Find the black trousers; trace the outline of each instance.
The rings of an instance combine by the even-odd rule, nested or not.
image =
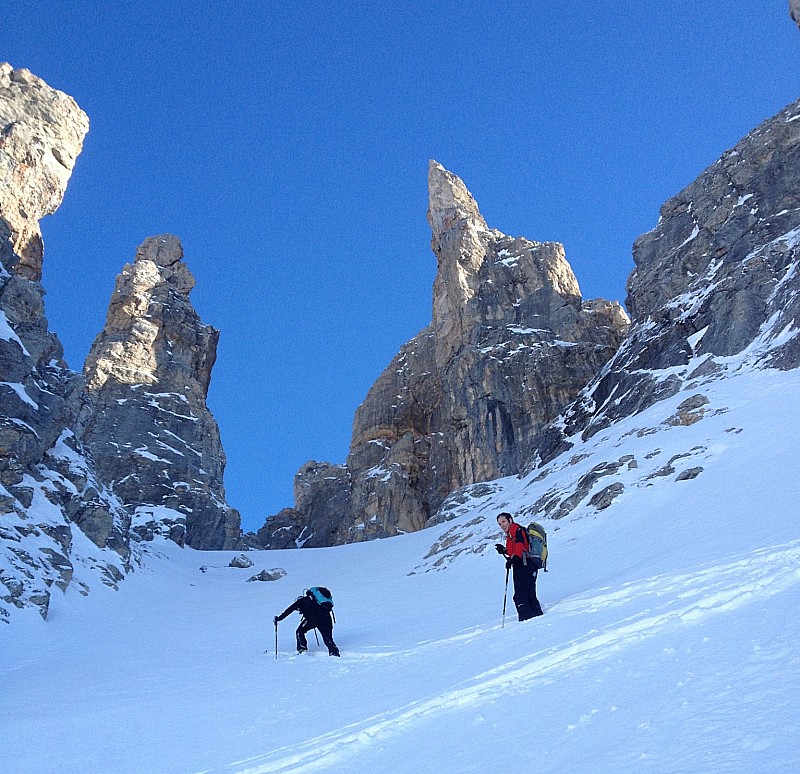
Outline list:
[[[514,591],[513,600],[518,613],[519,622],[544,614],[541,607],[536,594],[536,583],[538,572],[530,563],[524,565],[522,560],[515,557],[512,564]]]
[[[318,629],[322,637],[323,641],[331,655],[335,654],[339,656],[339,651],[333,639],[332,634],[333,625],[329,615],[327,620],[323,618],[318,620],[310,620],[303,617],[296,631],[297,650],[300,652],[308,649],[306,633],[313,629]]]

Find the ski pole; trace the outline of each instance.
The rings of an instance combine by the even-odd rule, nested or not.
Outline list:
[[[278,623],[276,620],[275,625],[275,659],[278,660]]]
[[[505,617],[506,613],[507,597],[507,592],[509,576],[509,569],[507,566],[506,571],[505,581],[504,598],[503,611],[501,628],[504,628]]]
[[[319,638],[318,634],[317,629],[314,629],[316,641],[319,648]]]

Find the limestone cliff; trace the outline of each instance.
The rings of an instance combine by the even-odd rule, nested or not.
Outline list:
[[[144,540],[160,534],[199,549],[233,549],[240,546],[240,520],[238,512],[226,504],[223,483],[225,459],[216,422],[205,404],[219,335],[217,330],[201,322],[188,297],[196,281],[183,260],[183,251],[179,238],[166,234],[146,239],[137,251],[134,263],[125,266],[117,279],[104,328],[95,340],[84,367],[86,386],[78,429],[79,438],[90,448],[98,474],[109,483],[133,516],[132,530]]]
[[[86,591],[93,578],[114,586],[132,562],[127,514],[94,471],[73,431],[83,379],[65,366],[60,340],[48,330],[40,281],[43,251],[38,219],[58,208],[88,127],[88,119],[71,98],[55,90],[28,71],[0,63],[0,621],[7,619],[14,608],[35,607],[46,617],[53,589]],[[83,529],[93,542],[85,539]]]
[[[633,317],[632,331],[620,350],[556,425],[548,428],[540,448],[540,458],[547,461],[571,445],[570,437],[580,434],[586,439],[619,418],[631,415],[694,384],[719,377],[743,357],[762,367],[789,369],[800,367],[800,123],[800,100],[757,127],[662,208],[657,226],[634,244],[635,269],[628,280],[628,305]]]
[[[434,285],[432,323],[404,346],[373,386],[355,414],[350,452],[345,466],[309,463],[295,477],[295,507],[259,532],[261,542],[272,547],[294,545],[326,545],[387,536],[420,529],[428,524],[447,495],[458,487],[519,472],[532,455],[538,434],[613,355],[627,329],[628,318],[618,303],[582,300],[578,284],[559,243],[541,243],[505,235],[487,226],[472,195],[458,177],[432,161],[429,167],[429,220],[438,269]]]
[[[72,99],[28,72],[0,63],[0,623],[17,610],[34,607],[46,618],[54,591],[85,594],[97,583],[115,586],[141,557],[141,540],[160,534],[200,548],[235,548],[240,544],[239,514],[225,503],[222,477],[225,461],[216,424],[204,404],[216,351],[218,332],[200,322],[187,297],[195,281],[183,262],[180,241],[168,235],[147,240],[119,279],[106,324],[87,361],[86,380],[66,367],[60,341],[48,328],[40,280],[44,253],[38,219],[58,208],[88,127],[88,119]]]

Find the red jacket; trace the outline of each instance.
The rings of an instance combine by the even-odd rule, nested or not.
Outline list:
[[[516,557],[522,559],[524,554],[528,549],[529,545],[526,531],[519,524],[512,522],[506,537],[506,553],[509,558]]]

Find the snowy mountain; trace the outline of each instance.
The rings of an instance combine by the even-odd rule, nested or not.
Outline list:
[[[333,547],[236,553],[182,548],[157,532],[115,563],[77,527],[66,536],[56,496],[89,489],[112,515],[120,505],[98,481],[68,432],[48,447],[46,464],[15,483],[15,515],[4,516],[3,558],[19,559],[20,545],[61,539],[80,560],[61,568],[57,555],[43,572],[22,560],[18,579],[0,575],[7,589],[49,587],[46,622],[33,602],[10,609],[14,621],[0,630],[0,747],[3,772],[183,773],[517,771],[611,773],[794,772],[800,760],[800,622],[800,531],[797,518],[800,405],[800,102],[763,123],[663,207],[657,227],[636,242],[628,302],[633,325],[618,351],[544,432],[521,474],[465,486],[445,499],[428,529],[396,537]],[[542,521],[549,533],[549,571],[538,575],[544,616],[521,623],[504,610],[506,574],[492,544],[501,538],[495,519],[501,510]],[[294,617],[274,628],[271,619],[305,589],[321,583],[334,591],[339,660],[312,641],[309,654],[294,654]],[[8,379],[5,404],[43,390],[46,362],[30,368],[22,393]],[[13,314],[0,332],[5,351],[32,359]],[[18,438],[32,430],[7,417]]]
[[[235,548],[241,544],[240,514],[226,503],[222,480],[225,461],[217,425],[205,402],[215,359],[218,331],[202,323],[188,298],[195,281],[184,262],[180,240],[167,234],[147,239],[118,278],[106,323],[91,352],[83,375],[71,371],[63,358],[63,347],[46,320],[42,279],[44,248],[39,221],[59,207],[90,121],[70,96],[52,88],[28,70],[0,62],[0,623],[7,623],[18,609],[33,607],[45,618],[52,598],[72,587],[84,594],[101,584],[116,586],[139,560],[138,543],[160,533],[198,548]]]
[[[319,547],[383,538],[424,528],[450,493],[463,486],[521,472],[536,449],[539,434],[617,351],[628,329],[628,318],[618,302],[584,299],[562,244],[509,236],[488,226],[464,181],[434,161],[428,162],[428,219],[438,268],[432,291],[432,322],[405,344],[372,386],[354,416],[350,448],[345,466],[312,461],[303,465],[294,480],[295,506],[270,517],[252,538],[256,548]]]
[[[181,549],[166,540],[147,544],[143,568],[130,575],[116,592],[103,588],[85,600],[72,592],[55,601],[47,623],[30,609],[4,630],[0,645],[3,770],[9,772],[233,772],[516,771],[525,763],[545,772],[793,772],[800,747],[800,665],[796,645],[800,631],[800,538],[796,515],[800,382],[796,372],[755,367],[742,355],[725,376],[677,394],[616,423],[524,477],[496,480],[491,493],[463,500],[453,521],[397,538],[323,549],[250,552],[254,568],[228,568],[233,553]],[[494,518],[504,508],[520,514],[549,493],[572,493],[578,480],[613,467],[625,490],[603,510],[587,496],[560,520],[548,519],[550,562],[538,585],[545,616],[522,623],[502,614],[504,569],[491,544],[500,537]],[[333,589],[337,622],[334,633],[343,658],[333,659],[311,639],[310,654],[293,655],[296,615],[280,624],[277,660],[272,619],[305,588],[319,582]],[[273,583],[247,582],[261,568],[283,567],[288,575]],[[679,409],[689,393],[707,400],[695,409]],[[698,416],[692,423],[673,421],[686,412]],[[591,493],[607,485],[610,477],[598,477]]]

